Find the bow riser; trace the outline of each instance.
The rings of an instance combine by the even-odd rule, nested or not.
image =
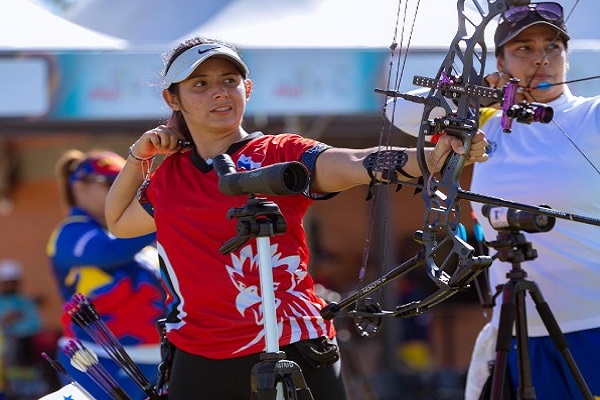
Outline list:
[[[474,265],[489,266],[492,260],[487,257],[480,259],[474,256],[474,248],[459,237],[458,230],[461,215],[458,195],[461,190],[459,181],[466,161],[466,157],[453,152],[447,159],[439,175],[439,179],[432,175],[427,166],[424,150],[428,136],[443,133],[461,138],[466,154],[470,151],[472,137],[477,133],[480,97],[502,97],[502,93],[494,89],[487,89],[482,87],[487,50],[484,38],[484,31],[489,22],[512,5],[524,5],[530,2],[520,0],[488,1],[488,13],[478,6],[481,19],[476,26],[465,12],[465,1],[461,0],[457,2],[458,18],[458,29],[447,54],[434,79],[416,77],[415,81],[431,88],[427,99],[434,99],[446,112],[446,116],[430,121],[430,115],[434,107],[425,105],[420,131],[417,139],[418,161],[426,184],[422,194],[425,205],[425,223],[420,239],[424,246],[428,274],[441,289],[450,290],[457,284],[465,281],[465,275],[470,275],[467,270]],[[454,110],[445,98],[452,98],[456,107]]]

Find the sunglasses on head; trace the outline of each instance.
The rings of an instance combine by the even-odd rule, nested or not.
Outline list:
[[[530,12],[536,12],[542,19],[549,21],[558,21],[563,19],[563,9],[560,4],[552,2],[543,2],[541,3],[532,3],[528,5],[511,7],[501,15],[505,20],[511,22],[518,22],[523,20],[528,16]]]
[[[109,178],[105,176],[101,175],[91,174],[82,179],[83,182],[88,183],[96,183],[105,184],[109,186],[109,188],[113,184],[115,179],[113,178]]]

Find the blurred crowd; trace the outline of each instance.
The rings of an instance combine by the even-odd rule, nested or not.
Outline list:
[[[23,292],[22,285],[24,274],[23,267],[18,261],[10,259],[3,259],[0,263],[0,398],[11,399],[33,399],[60,387],[57,377],[51,367],[40,355],[43,351],[54,355],[59,333],[48,330],[44,328],[38,309],[37,300],[28,296]]]

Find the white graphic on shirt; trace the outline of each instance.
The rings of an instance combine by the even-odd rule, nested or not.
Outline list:
[[[306,278],[307,272],[299,268],[300,258],[296,255],[284,257],[277,250],[278,245],[274,243],[271,247],[271,265],[274,277],[275,304],[278,326],[278,337],[281,337],[283,327],[282,320],[288,321],[291,337],[291,343],[301,339],[302,332],[309,332],[311,337],[317,337],[327,331],[323,319],[317,323],[308,319],[306,315],[319,315],[319,310],[302,291],[297,290],[299,283]],[[235,254],[231,253],[232,265],[225,266],[233,284],[240,291],[235,300],[236,308],[243,318],[252,318],[257,326],[263,326],[264,311],[261,299],[259,273],[259,259],[258,254],[254,254],[252,246],[248,245],[240,250],[239,257]],[[264,330],[260,329],[256,337],[233,353],[242,351],[264,340]],[[281,297],[285,292],[287,300],[284,305],[281,301]]]
[[[263,163],[253,161],[253,160],[251,156],[247,156],[243,153],[238,159],[237,164],[237,168],[238,170],[242,170],[244,169],[248,171],[256,169],[261,167]]]

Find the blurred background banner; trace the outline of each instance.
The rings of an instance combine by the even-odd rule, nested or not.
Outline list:
[[[398,4],[395,0],[378,0],[375,5],[361,1],[331,0],[255,0],[201,1],[202,5],[188,1],[161,2],[157,0],[119,2],[113,1],[79,0],[61,17],[27,0],[19,0],[0,4],[0,90],[16,95],[0,97],[0,118],[21,118],[57,121],[148,120],[163,118],[168,112],[160,97],[161,52],[185,37],[203,35],[224,39],[239,46],[249,66],[258,89],[249,105],[249,115],[349,115],[372,114],[379,112],[383,99],[372,90],[376,87],[385,87],[390,61],[390,49]],[[412,75],[433,76],[456,30],[455,3],[449,0],[422,1],[415,19],[415,1],[406,4],[406,27],[415,22],[406,59],[401,90],[413,90]],[[600,6],[596,1],[581,1],[569,21],[571,60],[570,80],[596,75],[600,65],[600,34],[587,16],[599,14]],[[572,84],[575,94],[590,95],[600,92],[600,80]],[[409,32],[396,39],[403,50],[408,46]],[[486,42],[490,45],[493,26],[486,33]],[[139,23],[126,23],[121,20],[129,16]],[[566,11],[570,10],[572,0],[563,1]],[[494,66],[492,61],[485,68],[492,70]]]

